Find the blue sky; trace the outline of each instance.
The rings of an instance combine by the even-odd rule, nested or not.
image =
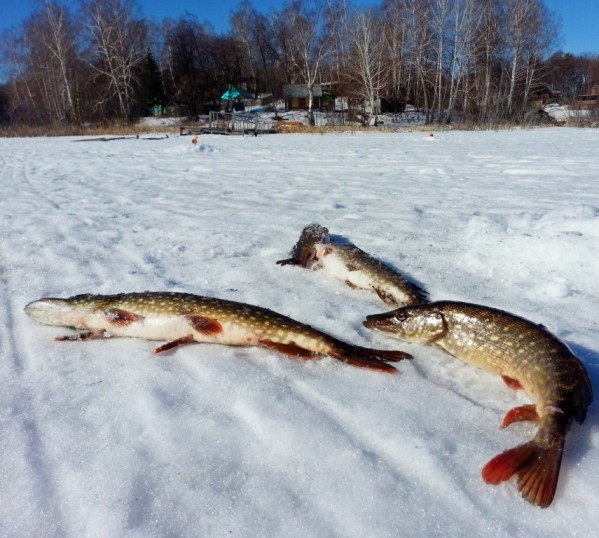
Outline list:
[[[586,52],[599,54],[599,0],[545,0],[545,4],[560,16],[562,23],[562,39],[560,47],[564,51],[579,54]],[[139,0],[139,4],[146,17],[161,20],[168,17],[177,18],[188,12],[195,15],[200,19],[210,21],[217,31],[224,32],[228,30],[229,14],[240,4],[239,0],[166,0]],[[0,31],[10,26],[18,24],[34,10],[36,5],[36,0],[0,0]],[[253,0],[252,4],[260,11],[265,12],[281,6],[281,0]],[[378,4],[378,0],[363,0],[362,4]],[[67,1],[67,3],[76,5],[76,1]]]

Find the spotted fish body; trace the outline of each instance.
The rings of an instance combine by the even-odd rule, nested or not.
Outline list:
[[[142,338],[150,340],[164,340],[168,342],[154,351],[159,352],[187,343],[198,342],[242,346],[263,346],[297,358],[311,359],[327,355],[356,366],[396,373],[395,368],[388,363],[411,357],[403,352],[378,350],[351,345],[283,315],[267,309],[246,304],[214,298],[174,292],[144,292],[113,295],[79,295],[64,299],[47,298],[32,302],[25,307],[26,314],[37,321],[49,325],[70,327],[85,331],[77,335],[56,338],[60,340],[74,340],[112,336]]]
[[[317,224],[312,224],[305,227],[298,241],[291,252],[291,258],[278,261],[277,264],[282,265],[292,264],[313,270],[323,269],[327,272],[351,287],[375,292],[387,305],[394,307],[410,304],[418,304],[427,302],[427,293],[415,284],[410,282],[401,274],[351,243],[333,243],[330,238],[328,229]]]
[[[534,399],[536,405],[525,405],[509,411],[503,421],[502,428],[516,421],[533,420],[540,424],[533,440],[496,456],[483,468],[483,478],[488,483],[497,484],[516,475],[518,487],[525,499],[544,508],[552,502],[557,484],[562,456],[565,435],[573,419],[582,424],[593,398],[592,386],[584,366],[568,347],[543,327],[525,319],[497,309],[466,303],[443,301],[424,305],[408,306],[383,314],[368,316],[364,326],[407,341],[428,343],[442,349],[464,361],[501,375],[508,386],[526,390]]]

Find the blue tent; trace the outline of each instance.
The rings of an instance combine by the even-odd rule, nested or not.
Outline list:
[[[251,93],[244,89],[233,87],[227,91],[221,96],[221,100],[227,101],[244,100],[252,99],[255,97]]]

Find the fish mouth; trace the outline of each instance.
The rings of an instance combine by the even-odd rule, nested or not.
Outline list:
[[[373,315],[368,315],[364,321],[363,320],[363,325],[367,328],[372,330],[384,332],[393,332],[395,325],[393,321],[393,317],[386,314],[375,314]]]
[[[26,305],[24,309],[26,314],[34,320],[47,325],[61,325],[62,316],[71,312],[73,307],[64,299],[52,298],[46,298],[44,299],[36,300]]]

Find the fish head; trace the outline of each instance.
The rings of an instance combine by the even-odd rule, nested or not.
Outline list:
[[[86,318],[95,311],[105,305],[106,301],[102,300],[102,296],[96,295],[80,295],[69,298],[44,298],[31,302],[25,306],[25,313],[34,320],[45,325],[60,326],[67,326],[79,328],[86,328]]]
[[[302,267],[311,268],[319,259],[321,255],[322,246],[330,243],[329,231],[327,228],[315,223],[307,226],[303,229],[299,239],[292,250],[292,257],[297,260]]]
[[[412,342],[430,342],[444,333],[446,328],[444,319],[441,312],[426,305],[408,305],[386,313],[369,315],[363,323],[365,327],[375,331],[381,332],[405,341]]]

